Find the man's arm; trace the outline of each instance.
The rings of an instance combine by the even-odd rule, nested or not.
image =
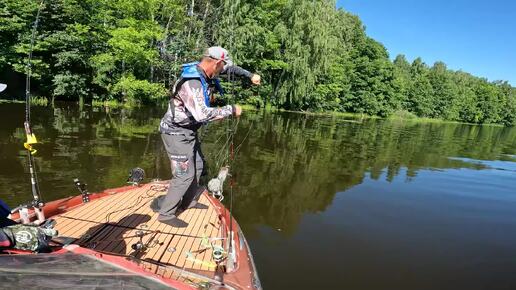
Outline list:
[[[186,81],[180,88],[178,95],[183,102],[186,109],[193,117],[197,122],[204,122],[218,120],[232,115],[236,112],[234,106],[228,105],[223,107],[215,108],[211,108],[206,105],[204,97],[202,85],[200,81],[195,79]]]
[[[253,75],[254,74],[238,66],[234,65],[231,66],[227,66],[222,70],[221,75],[226,75],[231,76],[235,75],[236,76],[243,77],[252,78]]]
[[[230,66],[228,66],[224,68],[224,70],[220,73],[223,75],[235,75],[241,77],[246,77],[250,79],[252,83],[256,85],[260,85],[261,81],[261,76],[257,74],[253,73],[250,72],[238,66],[234,65]]]

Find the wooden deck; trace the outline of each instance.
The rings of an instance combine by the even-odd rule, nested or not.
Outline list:
[[[59,237],[74,239],[73,243],[96,251],[131,256],[143,261],[175,266],[175,268],[214,271],[216,266],[212,256],[212,248],[208,244],[222,245],[223,236],[218,215],[215,209],[204,194],[200,197],[200,203],[206,205],[209,209],[189,209],[180,214],[179,218],[188,223],[186,228],[175,228],[156,221],[158,214],[153,212],[149,206],[153,198],[166,193],[167,185],[162,183],[151,183],[126,191],[92,201],[55,217],[57,223],[55,228],[59,231]],[[167,277],[173,277],[176,272],[148,264],[146,268],[154,273]],[[142,251],[136,250],[131,247],[141,240],[147,247]]]

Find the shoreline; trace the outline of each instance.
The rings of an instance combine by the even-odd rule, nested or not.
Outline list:
[[[424,123],[462,124],[467,125],[493,126],[498,127],[511,127],[493,123],[472,123],[448,120],[416,116],[409,112],[403,111],[397,112],[387,117],[373,116],[361,113],[340,112],[332,111],[322,111],[318,112],[312,111],[299,111],[283,109],[272,107],[257,108],[251,105],[243,104],[241,106],[244,111],[252,111],[283,112],[301,114],[312,116],[339,117],[363,120],[365,119],[401,121],[405,122]],[[84,105],[93,107],[120,108],[130,109],[148,105],[133,104],[121,103],[117,101],[99,101],[93,100],[91,104],[85,103]],[[50,101],[43,97],[33,97],[31,105],[36,106],[47,106],[52,105]],[[4,99],[0,98],[0,104],[7,104],[12,103],[23,104],[25,101],[13,99]],[[79,101],[57,101],[60,102],[79,104]],[[168,102],[162,102],[155,105],[165,107]]]

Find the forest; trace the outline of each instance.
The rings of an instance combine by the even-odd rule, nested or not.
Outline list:
[[[35,36],[32,63],[32,94],[51,100],[67,100],[85,103],[112,101],[129,105],[165,103],[169,99],[168,90],[177,78],[181,64],[198,60],[207,46],[220,45],[229,50],[236,64],[262,76],[262,86],[251,86],[248,80],[226,82],[227,93],[220,101],[252,105],[261,108],[272,108],[301,111],[356,113],[382,117],[397,116],[406,118],[421,117],[472,123],[501,124],[509,126],[516,124],[516,89],[504,80],[491,81],[465,72],[448,69],[445,63],[426,64],[421,58],[409,60],[402,54],[391,58],[383,45],[367,35],[365,26],[358,17],[341,8],[332,0],[64,0],[43,1],[32,0],[0,0],[0,82],[8,83],[23,79],[26,73],[33,25],[40,5],[41,12]],[[173,57],[166,60],[160,56],[160,50]]]

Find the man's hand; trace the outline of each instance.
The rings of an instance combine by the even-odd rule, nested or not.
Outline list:
[[[234,105],[233,108],[233,114],[235,117],[239,117],[242,113],[242,108],[238,105]]]
[[[251,82],[255,85],[260,85],[261,83],[261,76],[257,74],[253,74],[251,78]]]

